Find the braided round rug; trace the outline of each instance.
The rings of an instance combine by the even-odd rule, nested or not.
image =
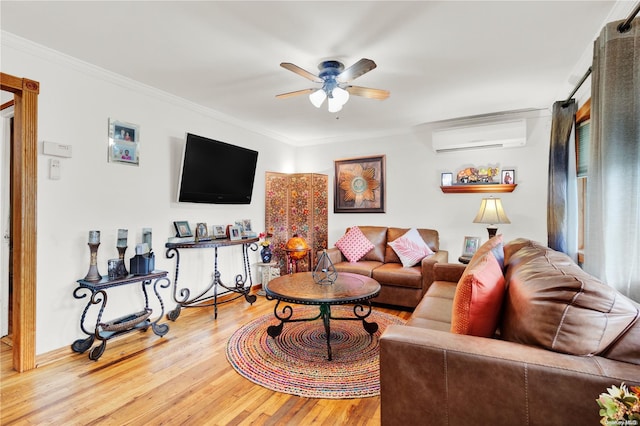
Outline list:
[[[227,357],[230,363],[239,374],[253,382],[274,391],[310,398],[339,399],[372,397],[380,394],[379,370],[379,336],[388,324],[403,324],[404,320],[392,315],[373,310],[367,321],[378,323],[379,330],[371,336],[364,329],[361,321],[330,320],[332,361],[328,361],[326,335],[322,320],[286,323],[281,334],[274,339],[267,334],[267,326],[281,323],[271,314],[262,316],[241,327],[230,338],[227,345]],[[319,313],[319,306],[294,306],[294,319],[313,317]],[[353,317],[353,308],[346,306],[334,306],[331,313],[335,317]]]

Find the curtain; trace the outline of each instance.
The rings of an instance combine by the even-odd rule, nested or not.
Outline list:
[[[640,301],[640,53],[640,18],[635,18],[628,32],[620,33],[617,29],[620,22],[609,23],[604,27],[594,45],[592,84],[591,141],[587,195],[585,261],[584,266],[586,270],[634,300]]]
[[[577,208],[577,189],[575,143],[575,117],[578,106],[572,98],[569,102],[561,101],[555,102],[553,107],[549,161],[548,192],[547,217],[548,246],[553,249],[564,252],[577,261],[577,230],[578,225]]]

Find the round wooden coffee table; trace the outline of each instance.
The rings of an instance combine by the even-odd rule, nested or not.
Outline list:
[[[378,295],[380,291],[380,284],[374,279],[361,275],[350,273],[338,273],[336,281],[332,284],[316,284],[310,272],[302,272],[278,277],[265,284],[264,289],[268,300],[277,300],[274,310],[275,317],[280,320],[280,324],[269,326],[267,330],[268,335],[274,338],[280,335],[286,322],[313,321],[319,319],[323,321],[327,337],[328,360],[332,360],[330,326],[330,320],[353,320],[362,321],[364,329],[371,335],[379,329],[376,322],[367,322],[366,319],[372,312],[370,300]],[[319,305],[319,314],[313,317],[305,318],[293,318],[293,307],[289,304],[312,305]],[[354,317],[335,317],[331,315],[331,305],[353,304]]]

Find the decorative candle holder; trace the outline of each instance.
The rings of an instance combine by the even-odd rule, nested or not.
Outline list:
[[[125,254],[127,247],[128,246],[117,246],[120,261],[120,269],[118,272],[119,277],[124,277],[128,275],[128,271],[126,269],[125,263],[124,258],[125,260]]]
[[[328,255],[326,250],[323,251],[313,272],[312,275],[315,283],[323,285],[331,285],[336,281],[338,274],[336,269]]]
[[[97,251],[100,244],[99,242],[97,243],[88,243],[90,250],[90,267],[88,272],[85,278],[86,281],[100,281],[102,278],[98,271],[97,264]]]

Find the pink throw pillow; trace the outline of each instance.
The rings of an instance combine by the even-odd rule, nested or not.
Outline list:
[[[425,242],[415,228],[412,228],[402,236],[387,244],[389,244],[398,256],[404,267],[411,267],[415,265],[424,258],[434,253]]]
[[[346,257],[349,262],[356,262],[358,261],[374,248],[374,246],[357,226],[349,228],[349,231],[338,240],[335,245],[342,253]]]

